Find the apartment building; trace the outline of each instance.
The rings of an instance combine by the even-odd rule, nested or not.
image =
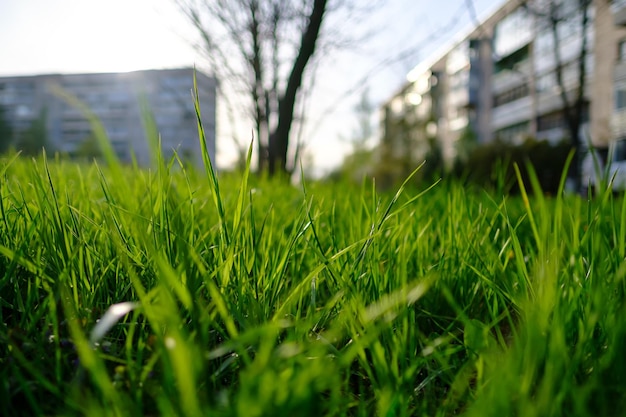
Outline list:
[[[582,14],[577,0],[509,0],[490,16],[431,59],[419,64],[407,77],[407,83],[383,107],[383,142],[394,142],[394,132],[388,130],[385,118],[402,119],[419,117],[419,111],[411,94],[418,89],[417,84],[424,74],[438,75],[436,94],[424,93],[435,98],[437,138],[448,166],[463,153],[464,138],[471,137],[479,143],[486,143],[496,139],[519,143],[530,137],[556,142],[569,136],[567,127],[560,85],[564,86],[565,93],[571,102],[580,83],[578,79],[581,47],[583,39],[581,28]],[[583,115],[580,141],[600,146],[608,144],[610,140],[626,137],[626,1],[594,0],[589,10],[589,21],[585,39],[587,47]],[[559,13],[567,18],[558,28],[558,44],[555,45],[552,28],[544,13],[551,7],[550,2],[557,5]],[[556,77],[556,67],[562,65],[563,82],[559,84]],[[555,49],[559,54],[560,62],[556,60]]]
[[[390,154],[385,157],[395,160],[406,159],[419,162],[425,158],[429,151],[433,140],[437,140],[437,135],[441,130],[436,123],[447,119],[442,112],[441,101],[443,94],[438,88],[446,85],[441,80],[444,62],[426,66],[423,71],[419,71],[413,78],[412,82],[405,84],[404,88],[389,101],[382,109],[383,113],[382,120],[383,128],[390,142],[387,150]],[[408,148],[410,155],[405,155]]]
[[[59,89],[78,99],[94,113],[102,124],[117,155],[123,162],[130,162],[134,156],[139,164],[146,166],[151,163],[151,154],[147,136],[148,129],[144,125],[146,109],[151,113],[161,139],[163,154],[167,159],[176,151],[180,157],[197,165],[202,164],[196,117],[192,95],[194,70],[190,67],[181,69],[149,70],[124,73],[50,74],[27,76],[0,77],[0,104],[4,109],[5,116],[12,127],[16,138],[39,118],[45,119],[46,141],[53,150],[74,155],[92,136],[92,126],[80,109],[69,103],[58,94]],[[199,99],[207,146],[211,157],[215,159],[216,93],[216,80],[196,70]]]
[[[610,127],[607,127],[604,118],[602,121],[602,128],[606,130],[597,129],[606,136],[616,138],[626,138],[626,0],[614,1],[610,9],[604,9],[599,17],[603,22],[610,22],[605,25],[599,24],[597,30],[603,34],[616,48],[600,49],[604,59],[605,65],[597,64],[599,77],[604,76],[613,78],[613,82],[612,90],[608,88],[601,89],[605,86],[601,83],[597,89],[596,95],[614,95],[615,99],[610,120]],[[614,62],[613,66],[605,64]],[[613,25],[609,24],[613,19]]]

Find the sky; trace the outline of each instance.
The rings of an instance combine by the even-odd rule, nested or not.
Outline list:
[[[0,0],[0,76],[57,73],[127,71],[158,68],[172,68],[195,65],[201,69],[206,61],[190,44],[197,36],[171,0]],[[368,89],[371,102],[376,108],[387,100],[405,83],[407,73],[415,66],[458,38],[459,34],[468,31],[472,24],[471,7],[481,19],[494,10],[505,0],[385,0],[362,24],[370,34],[354,49],[337,51],[319,60],[315,77],[315,88],[307,101],[303,134],[307,158],[314,166],[314,172],[321,175],[338,166],[351,147],[348,141],[357,124],[354,108],[364,88]],[[251,132],[251,122],[243,120],[232,128],[227,121],[218,100],[217,165],[228,168],[236,155],[230,135],[233,128],[240,132]]]

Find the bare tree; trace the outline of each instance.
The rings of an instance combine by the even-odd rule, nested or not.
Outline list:
[[[258,143],[258,170],[267,169],[270,174],[289,171],[288,154],[289,140],[294,118],[294,111],[307,66],[315,52],[325,14],[333,10],[326,0],[307,0],[300,2],[277,0],[175,0],[180,8],[197,30],[201,38],[201,47],[207,57],[212,70],[220,80],[230,83],[230,91],[246,99],[247,115],[252,118]]]
[[[357,120],[357,128],[354,130],[350,139],[355,153],[360,152],[366,149],[368,143],[372,138],[374,134],[374,130],[372,126],[372,117],[375,111],[375,108],[370,99],[369,94],[369,88],[365,87],[361,95],[359,100],[353,109]]]
[[[581,184],[580,168],[582,159],[580,154],[581,142],[581,131],[586,103],[585,93],[588,73],[587,63],[588,49],[588,36],[591,23],[589,17],[592,0],[572,0],[566,1],[545,0],[541,1],[527,1],[522,4],[538,19],[539,29],[550,30],[553,46],[555,67],[554,74],[562,105],[562,111],[572,148],[576,151],[577,156],[572,165],[568,177],[574,182],[575,189],[579,189]],[[562,35],[566,30],[566,26],[580,35],[580,44],[576,57],[571,61],[565,63],[561,55],[563,42]],[[566,70],[573,69],[577,71],[576,84],[570,84],[565,74]]]
[[[277,168],[284,172],[287,172],[287,156],[289,136],[293,119],[293,112],[296,99],[296,95],[301,85],[304,71],[309,60],[315,51],[316,42],[319,34],[326,7],[326,0],[314,0],[313,7],[309,17],[309,20],[301,39],[299,51],[292,67],[284,94],[278,101],[278,124],[276,130],[269,136],[269,171],[271,175],[274,174]]]

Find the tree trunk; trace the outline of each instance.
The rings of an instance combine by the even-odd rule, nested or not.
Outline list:
[[[302,78],[308,61],[315,51],[316,44],[326,7],[327,0],[315,0],[313,6],[307,27],[302,37],[300,49],[290,74],[284,94],[279,101],[278,124],[275,131],[270,135],[269,142],[269,174],[274,175],[279,170],[284,173],[288,173],[287,164],[287,155],[290,131],[293,120],[295,102],[297,93],[302,82]]]
[[[260,36],[260,26],[258,18],[259,6],[257,0],[250,2],[250,19],[249,28],[252,40],[252,53],[249,58],[253,73],[254,78],[251,94],[254,104],[254,114],[258,146],[258,168],[259,172],[263,170],[266,159],[265,147],[268,141],[267,134],[268,129],[267,124],[267,116],[262,101],[264,94],[263,82],[264,76],[263,71],[262,54]]]
[[[578,77],[578,89],[575,104],[574,115],[570,128],[572,136],[572,144],[576,152],[576,156],[572,164],[573,167],[572,174],[576,190],[580,190],[582,182],[581,175],[581,168],[583,157],[580,151],[581,146],[580,133],[580,128],[582,121],[585,102],[584,97],[584,93],[586,81],[586,66],[587,48],[588,16],[589,0],[580,0],[582,16],[581,23],[581,46],[579,60]]]
[[[572,147],[575,150],[576,154],[568,173],[568,178],[572,180],[577,191],[580,187],[581,182],[580,173],[580,167],[582,159],[580,153],[580,128],[582,121],[584,106],[584,95],[586,76],[588,13],[589,0],[578,0],[582,14],[581,27],[581,48],[579,56],[578,77],[578,86],[573,105],[568,96],[563,74],[564,66],[560,56],[559,48],[561,43],[558,34],[558,29],[559,23],[564,23],[557,13],[554,3],[551,3],[549,16],[553,40],[554,41],[555,71],[556,80],[560,90],[560,94],[563,106],[563,113],[569,134]]]

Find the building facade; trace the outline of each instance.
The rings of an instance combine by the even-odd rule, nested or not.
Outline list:
[[[419,65],[409,73],[406,85],[383,105],[382,119],[391,114],[397,118],[418,114],[408,94],[422,73],[439,73],[435,107],[442,109],[437,115],[437,138],[448,166],[464,152],[464,138],[471,137],[475,143],[487,143],[496,139],[518,144],[531,137],[556,142],[570,137],[563,98],[571,104],[576,100],[579,86],[584,85],[579,143],[606,146],[610,141],[626,137],[626,1],[593,0],[587,11],[586,31],[582,29],[584,15],[577,0],[509,0],[450,47],[444,49],[433,59]],[[382,142],[393,141],[393,133],[386,129],[387,122],[382,122]],[[581,84],[580,75],[582,46],[585,46],[585,77]],[[550,19],[551,13],[559,18],[556,33]],[[557,80],[557,68],[561,68],[562,81]]]
[[[151,154],[148,136],[151,128],[145,125],[147,113],[151,115],[161,140],[163,156],[167,159],[176,151],[180,158],[198,165],[202,164],[195,109],[192,95],[194,70],[190,68],[137,71],[125,73],[51,74],[28,76],[0,77],[0,104],[4,109],[5,117],[13,129],[15,139],[38,119],[43,119],[46,129],[46,143],[52,150],[71,155],[79,153],[86,141],[93,139],[91,122],[84,116],[84,111],[61,96],[65,94],[75,97],[95,115],[102,124],[116,154],[121,161],[130,162],[134,157],[140,165],[150,165]],[[216,103],[216,80],[196,70],[199,99],[207,147],[211,158],[215,161]]]

